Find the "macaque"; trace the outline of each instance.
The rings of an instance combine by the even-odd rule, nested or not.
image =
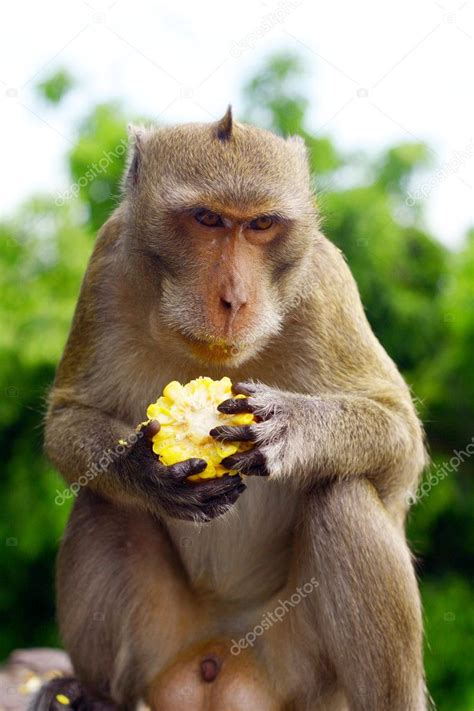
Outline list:
[[[342,253],[321,233],[304,144],[299,137],[284,138],[234,120],[230,110],[216,123],[133,129],[121,203],[101,230],[83,283],[70,334],[50,396],[45,433],[46,452],[77,496],[59,555],[57,575],[58,618],[63,641],[76,676],[53,680],[39,692],[34,709],[61,709],[68,702],[77,709],[133,708],[142,701],[156,711],[421,711],[427,708],[422,659],[422,630],[419,593],[404,528],[408,502],[425,463],[424,437],[407,385],[369,327],[356,286]],[[256,424],[213,429],[215,439],[254,442],[253,448],[233,456],[225,463],[240,474],[196,483],[187,480],[206,466],[201,458],[166,466],[153,454],[150,441],[160,424],[152,421],[132,437],[147,408],[171,379],[184,383],[201,375],[231,378],[236,396],[220,404],[221,412],[253,412]],[[121,441],[128,443],[123,452],[81,485],[81,477]]]

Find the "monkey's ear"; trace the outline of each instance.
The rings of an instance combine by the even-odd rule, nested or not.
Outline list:
[[[220,120],[216,122],[215,127],[215,134],[218,139],[222,141],[226,141],[230,140],[232,136],[233,120],[232,113],[232,109],[231,105],[229,105],[225,114]]]
[[[129,124],[127,128],[129,139],[129,149],[127,161],[127,167],[125,172],[124,187],[134,189],[139,184],[140,172],[142,163],[144,146],[148,131],[145,127]]]
[[[304,139],[298,135],[294,135],[287,138],[287,142],[302,159],[306,161],[308,157],[307,148]]]

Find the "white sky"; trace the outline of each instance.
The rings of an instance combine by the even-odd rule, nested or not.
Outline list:
[[[441,241],[454,246],[460,244],[465,228],[473,222],[472,65],[473,54],[472,5],[462,0],[345,0],[327,0],[323,3],[312,0],[240,0],[236,3],[181,0],[168,4],[146,0],[18,0],[4,4],[0,35],[0,147],[3,163],[0,196],[0,212],[8,213],[34,190],[57,192],[68,186],[63,156],[74,139],[75,125],[95,101],[120,98],[131,115],[145,114],[164,122],[210,120],[221,115],[230,101],[239,117],[241,85],[273,50],[286,49],[299,52],[309,65],[308,97],[311,102],[310,128],[333,137],[340,149],[376,151],[400,140],[426,140],[433,149],[435,162],[446,173],[426,189],[427,222]],[[80,87],[59,111],[39,102],[32,91],[35,82],[64,65],[80,80]],[[454,161],[458,150],[464,157]]]

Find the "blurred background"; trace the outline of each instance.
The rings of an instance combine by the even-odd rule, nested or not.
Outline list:
[[[1,608],[0,659],[17,647],[58,644],[54,613],[54,558],[68,513],[68,503],[58,505],[56,496],[63,483],[42,456],[42,423],[46,395],[65,341],[82,277],[97,231],[117,203],[125,158],[126,126],[130,121],[163,122],[216,120],[231,101],[236,117],[283,134],[302,134],[308,146],[315,187],[326,234],[343,250],[358,282],[369,319],[377,335],[410,383],[426,428],[432,462],[410,511],[409,534],[422,589],[426,634],[425,657],[430,691],[440,711],[471,711],[474,707],[473,501],[474,445],[474,223],[472,215],[473,156],[469,61],[473,47],[468,2],[379,3],[361,0],[353,6],[338,0],[317,9],[309,0],[241,1],[237,7],[177,1],[167,8],[142,0],[43,2],[37,6],[18,0],[9,10],[0,30],[0,146],[4,163],[0,194],[0,351],[1,518],[0,523]]]

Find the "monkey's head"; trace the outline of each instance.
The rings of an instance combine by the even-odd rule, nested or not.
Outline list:
[[[127,218],[126,255],[138,265],[141,276],[140,299],[148,308],[148,323],[152,337],[165,333],[167,340],[182,347],[200,361],[222,363],[229,367],[241,363],[257,353],[282,327],[285,317],[308,288],[307,276],[316,230],[315,212],[305,147],[300,138],[284,139],[264,130],[234,122],[229,108],[222,120],[209,124],[192,124],[162,128],[132,128],[133,147],[125,180],[125,210]]]

